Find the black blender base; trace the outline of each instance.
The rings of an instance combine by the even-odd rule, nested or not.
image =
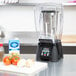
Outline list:
[[[63,55],[61,41],[60,40],[56,40],[54,44],[53,41],[50,39],[39,39],[39,45],[38,43],[37,53],[36,60],[39,61],[47,61],[56,62],[60,60],[62,57],[63,59]]]

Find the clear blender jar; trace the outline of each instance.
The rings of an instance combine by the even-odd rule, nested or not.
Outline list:
[[[59,40],[61,40],[62,32],[62,27],[63,13],[62,9],[63,9],[62,5],[52,4],[41,4],[43,5],[38,5],[35,9],[35,15],[36,29],[38,36],[38,38],[43,39],[52,39],[53,41],[53,42],[58,39]]]
[[[44,60],[51,61],[57,61],[61,58],[63,57],[62,48],[61,42],[62,30],[62,26],[63,14],[63,10],[62,12],[63,8],[62,5],[53,3],[48,3],[50,4],[46,3],[44,4],[40,4],[36,6],[35,11],[35,16],[36,28],[39,40],[38,46],[37,59],[37,60],[41,60],[46,61]]]

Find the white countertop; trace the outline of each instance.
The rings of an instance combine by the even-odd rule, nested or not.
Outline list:
[[[4,44],[8,44],[8,43],[10,39],[14,39],[18,38],[19,39],[21,44],[26,45],[30,46],[28,45],[32,46],[37,46],[38,40],[38,38],[36,32],[14,32],[12,33],[7,33],[9,34],[5,36],[5,38],[0,39],[0,43],[1,42]],[[62,46],[76,46],[76,43],[62,43]]]
[[[65,54],[67,55],[64,55],[64,58],[57,62],[48,62],[48,68],[46,70],[45,75],[44,72],[39,73],[38,76],[76,76],[76,55],[69,54],[69,55]],[[11,73],[4,72],[0,72],[0,76],[5,76],[7,75],[12,76],[22,76],[24,75],[20,75]],[[21,56],[26,59],[27,58],[34,58],[35,60],[36,56],[35,54],[22,54]],[[6,75],[5,75],[5,74],[6,74]]]

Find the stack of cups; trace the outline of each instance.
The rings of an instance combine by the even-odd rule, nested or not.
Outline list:
[[[12,3],[17,3],[19,1],[17,0],[0,0],[0,4]]]

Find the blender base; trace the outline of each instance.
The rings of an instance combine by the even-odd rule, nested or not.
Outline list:
[[[55,40],[55,43],[53,43],[52,39],[39,39],[38,48],[37,49],[37,53],[36,60],[39,61],[50,61],[54,62],[59,61],[62,57],[63,59],[63,54],[62,49],[61,40]]]

